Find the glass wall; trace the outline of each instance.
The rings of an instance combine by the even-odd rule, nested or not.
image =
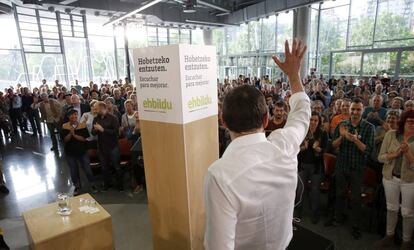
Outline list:
[[[124,30],[124,26],[103,26],[109,18],[89,15],[85,16],[16,7],[17,22],[12,15],[0,15],[0,25],[8,35],[7,39],[0,40],[0,89],[18,83],[29,84],[36,87],[44,77],[50,82],[56,79],[69,85],[77,79],[82,86],[92,80],[98,83],[126,77],[126,73]],[[348,75],[361,76],[386,73],[395,77],[414,77],[413,59],[414,55],[414,0],[336,0],[310,5],[311,16],[309,54],[308,66],[327,76]],[[293,28],[293,10],[248,21],[239,25],[213,29],[213,44],[217,47],[219,77],[223,78],[241,74],[261,77],[268,74],[274,80],[282,75],[270,56],[274,54],[280,55],[284,50],[284,40],[292,40]],[[182,43],[204,44],[203,33],[206,28],[192,25],[168,26],[146,26],[141,23],[128,23],[126,35],[130,51],[131,77],[134,81],[132,50],[136,48]]]
[[[15,21],[13,16],[9,15],[0,15],[0,27],[2,27],[2,32],[7,35],[7,39],[0,39],[0,91],[2,91],[10,86],[13,86],[19,83],[26,85],[26,77],[22,59],[22,52],[20,49],[20,45]]]
[[[26,57],[28,67],[28,71],[30,78],[31,87],[37,87],[41,85],[42,79],[46,79],[49,86],[54,86],[54,81],[59,79],[60,83],[65,83],[65,73],[63,59],[61,54],[43,54],[35,53],[37,54],[30,53],[26,53],[25,57]]]
[[[414,45],[414,0],[338,0],[334,1],[325,1],[311,5],[310,43],[308,47],[309,58],[308,65],[326,77],[330,75],[342,75],[365,76],[384,73],[396,77],[413,77],[414,74],[412,64]],[[250,21],[242,24],[238,27],[227,27],[213,31],[213,40],[218,49],[218,55],[227,58],[247,57],[253,54],[260,59],[246,63],[242,60],[233,60],[234,65],[219,65],[220,68],[230,66],[245,72],[249,71],[245,67],[252,67],[252,72],[260,77],[266,72],[271,72],[274,79],[279,77],[279,72],[273,62],[269,59],[272,53],[279,53],[284,51],[284,40],[292,40],[293,26],[293,11],[284,12]],[[221,78],[227,77],[226,72],[235,72],[231,70],[219,70]],[[396,64],[397,58],[401,58],[400,64]],[[224,45],[219,45],[220,41]]]

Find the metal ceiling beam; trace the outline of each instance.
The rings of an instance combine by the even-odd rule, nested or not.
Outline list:
[[[267,0],[254,4],[242,9],[235,11],[224,17],[223,21],[227,23],[231,23],[240,24],[248,21],[255,20],[258,18],[265,17],[276,13],[281,12],[299,7],[321,2],[321,0]]]
[[[205,22],[219,23],[223,23],[223,18],[211,14],[208,8],[198,8],[196,13],[189,14],[183,13],[181,5],[161,2],[140,12],[139,14],[158,17],[162,22],[171,23],[179,23],[186,24],[187,19]],[[44,0],[43,2],[45,6],[53,6],[57,9],[62,8],[72,7],[78,10],[84,9],[92,11],[100,11],[116,13],[127,13],[140,7],[140,5],[127,2],[121,2],[118,0],[105,0],[107,1],[98,0],[78,1],[68,5],[60,5],[57,0]]]
[[[208,7],[222,11],[228,13],[232,12],[231,11],[215,4],[201,0],[197,0],[197,4],[203,5]]]

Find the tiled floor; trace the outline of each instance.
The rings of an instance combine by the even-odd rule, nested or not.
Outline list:
[[[3,159],[2,161],[5,178],[10,191],[10,195],[0,195],[0,226],[5,229],[6,240],[13,249],[27,249],[27,239],[21,216],[22,212],[54,201],[57,193],[71,191],[68,167],[61,153],[50,152],[50,139],[47,135],[42,138],[32,138],[29,133],[16,138],[12,142],[3,140],[0,144],[0,151]],[[112,216],[115,241],[117,250],[130,249],[152,249],[150,225],[147,208],[147,199],[145,193],[132,194],[126,185],[126,191],[120,192],[113,190],[103,193],[93,194],[94,198],[105,207]],[[334,241],[335,249],[346,250],[372,249],[372,242],[379,239],[379,235],[363,231],[363,238],[355,241],[350,235],[348,227],[324,227],[322,222],[317,225],[312,225],[306,215],[301,224],[305,227]],[[314,250],[310,241],[310,249]],[[87,186],[84,191],[89,191]],[[388,249],[399,249],[396,247]]]

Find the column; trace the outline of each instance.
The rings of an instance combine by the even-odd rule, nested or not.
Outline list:
[[[203,35],[204,45],[213,45],[213,39],[212,30],[210,29],[206,30],[205,28],[203,31]]]
[[[306,6],[307,7],[302,7],[297,9],[294,13],[293,32],[294,37],[295,37],[302,40],[307,46],[308,44],[308,50],[304,56],[301,67],[301,69],[300,73],[302,78],[305,78],[309,74],[308,69],[308,56],[310,41],[310,20],[311,22],[310,8]]]
[[[136,83],[142,142],[147,188],[148,200],[154,249],[159,250],[178,249],[182,250],[203,249],[204,227],[204,179],[208,168],[218,157],[217,87],[216,54],[215,48],[211,46],[178,44],[165,46],[134,49],[134,55],[135,71],[137,76]]]

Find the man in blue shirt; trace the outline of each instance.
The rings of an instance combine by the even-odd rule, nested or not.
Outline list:
[[[363,114],[363,118],[365,119],[376,127],[381,126],[384,122],[386,118],[386,115],[387,111],[383,106],[382,108],[383,101],[383,97],[380,95],[374,95],[372,98],[372,106],[367,107],[364,112]]]

